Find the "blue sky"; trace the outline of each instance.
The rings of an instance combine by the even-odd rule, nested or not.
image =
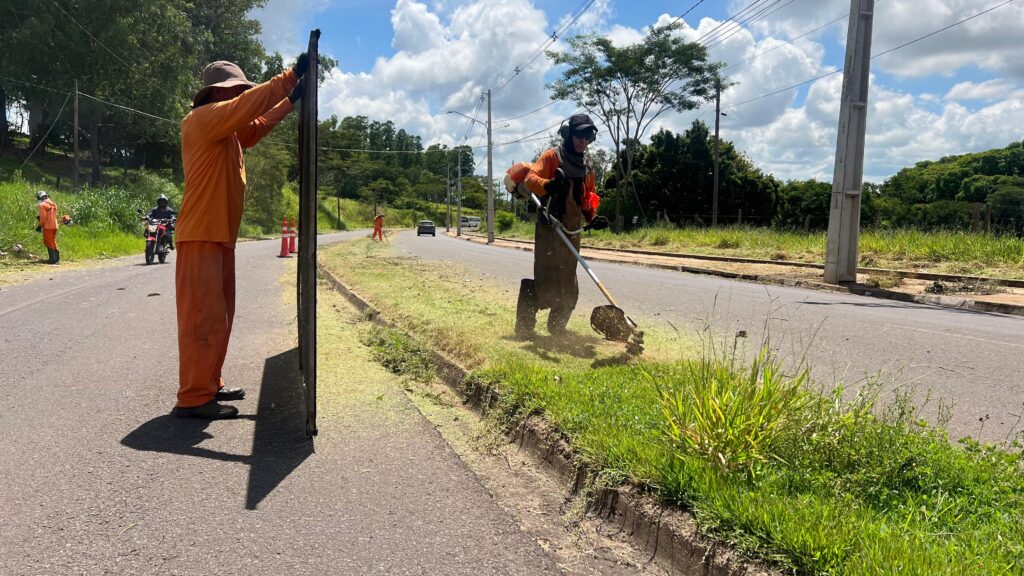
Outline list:
[[[321,91],[321,115],[366,115],[379,120],[389,119],[430,143],[462,144],[469,121],[445,113],[448,108],[471,112],[479,94],[526,57],[584,0],[269,0],[267,6],[254,14],[264,25],[263,41],[269,49],[291,54],[301,50],[313,26],[322,29],[321,50],[340,61]],[[921,160],[1001,146],[1024,137],[1024,62],[1019,55],[1020,31],[1024,29],[1024,2],[1014,2],[948,31],[873,61],[865,177],[878,182],[902,167]],[[799,89],[731,109],[722,122],[723,138],[731,140],[761,168],[782,178],[831,178],[841,77],[839,73]],[[726,72],[738,84],[722,95],[725,107],[820,75],[843,65],[847,21],[843,20]],[[790,40],[850,10],[848,0],[766,0],[779,9],[754,22],[711,49],[711,58],[734,64]],[[1002,0],[880,0],[876,8],[873,54],[892,47],[999,4]],[[596,0],[566,35],[589,32],[607,35],[620,45],[640,40],[646,27],[671,20],[696,2]],[[544,59],[494,95],[494,118],[512,117],[550,102],[546,85],[560,73]],[[683,38],[694,41],[754,0],[705,1],[684,18]],[[562,101],[495,133],[496,144],[540,132],[576,110],[574,104]],[[529,160],[544,143],[533,141],[495,147],[496,172],[514,160]],[[672,113],[661,116],[653,129],[685,130],[696,117],[711,124],[714,112],[706,108],[695,113]],[[476,130],[467,143],[484,144]],[[482,148],[478,154],[478,166],[484,166]]]

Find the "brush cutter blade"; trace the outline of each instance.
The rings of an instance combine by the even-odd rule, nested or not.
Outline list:
[[[608,340],[625,343],[630,354],[637,355],[641,354],[643,350],[643,332],[637,330],[634,323],[629,320],[622,309],[611,305],[604,305],[593,309],[590,320],[592,328]]]

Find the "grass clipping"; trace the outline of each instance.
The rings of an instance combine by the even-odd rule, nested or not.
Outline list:
[[[801,574],[1024,574],[1024,468],[1017,443],[989,447],[970,440],[952,441],[942,429],[923,422],[912,393],[899,394],[889,405],[879,405],[877,388],[865,387],[859,394],[817,393],[806,372],[787,373],[766,348],[756,350],[750,362],[740,352],[676,343],[676,358],[663,352],[638,362],[615,356],[615,350],[595,346],[588,355],[509,340],[515,294],[479,279],[467,285],[468,270],[394,257],[387,247],[353,243],[327,249],[327,264],[412,336],[411,340],[383,330],[366,337],[381,361],[414,379],[428,377],[425,348],[444,348],[451,354],[470,353],[476,369],[468,384],[495,398],[490,417],[494,425],[510,431],[529,416],[539,414],[568,439],[579,457],[604,477],[632,483],[693,511],[704,530]]]

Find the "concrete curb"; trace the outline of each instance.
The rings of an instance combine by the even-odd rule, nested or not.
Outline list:
[[[758,283],[836,292],[913,303],[986,313],[995,313],[1024,316],[1024,306],[1020,305],[975,300],[966,297],[923,294],[910,294],[853,283],[835,285],[805,280],[795,280],[763,275],[749,274],[698,267],[650,262],[627,263],[620,260],[591,255],[587,255],[586,260],[620,264],[627,264],[644,267],[715,276]],[[533,252],[533,244],[522,241],[502,239],[519,245],[506,248],[517,250]],[[631,253],[642,255],[654,255],[657,253],[646,251],[627,251],[600,249],[616,252]],[[485,243],[480,238],[464,235],[460,239],[479,244]],[[767,261],[750,261],[754,263],[772,263],[784,266],[790,266],[794,263]],[[871,271],[888,273],[893,271],[878,269],[859,269],[863,271]],[[738,262],[747,259],[727,258],[719,261]],[[657,254],[657,256],[670,258],[677,256],[670,254]],[[970,280],[977,277],[959,277],[949,276],[949,278],[966,279]],[[938,277],[947,275],[930,274],[926,276]],[[804,263],[801,267],[817,267]]]
[[[701,534],[693,514],[681,509],[664,505],[636,486],[601,487],[596,484],[597,475],[576,456],[567,440],[541,417],[531,415],[516,431],[512,440],[566,482],[573,494],[588,493],[588,512],[631,539],[634,544],[662,568],[674,574],[685,575],[701,574],[713,576],[782,576],[782,572],[745,556],[725,543]],[[438,351],[429,349],[438,377],[482,417],[498,398],[493,389],[474,386],[467,382],[469,371]],[[401,328],[384,319],[370,303],[342,282],[319,260],[318,265],[323,278],[338,292],[370,320],[379,325],[404,332]]]

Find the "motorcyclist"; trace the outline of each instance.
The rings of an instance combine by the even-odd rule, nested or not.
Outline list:
[[[176,212],[169,207],[169,198],[164,194],[160,194],[157,200],[157,206],[152,209],[148,214],[147,218],[149,221],[164,220],[173,220],[176,216]],[[175,250],[173,239],[173,226],[169,224],[166,231],[170,250]]]

